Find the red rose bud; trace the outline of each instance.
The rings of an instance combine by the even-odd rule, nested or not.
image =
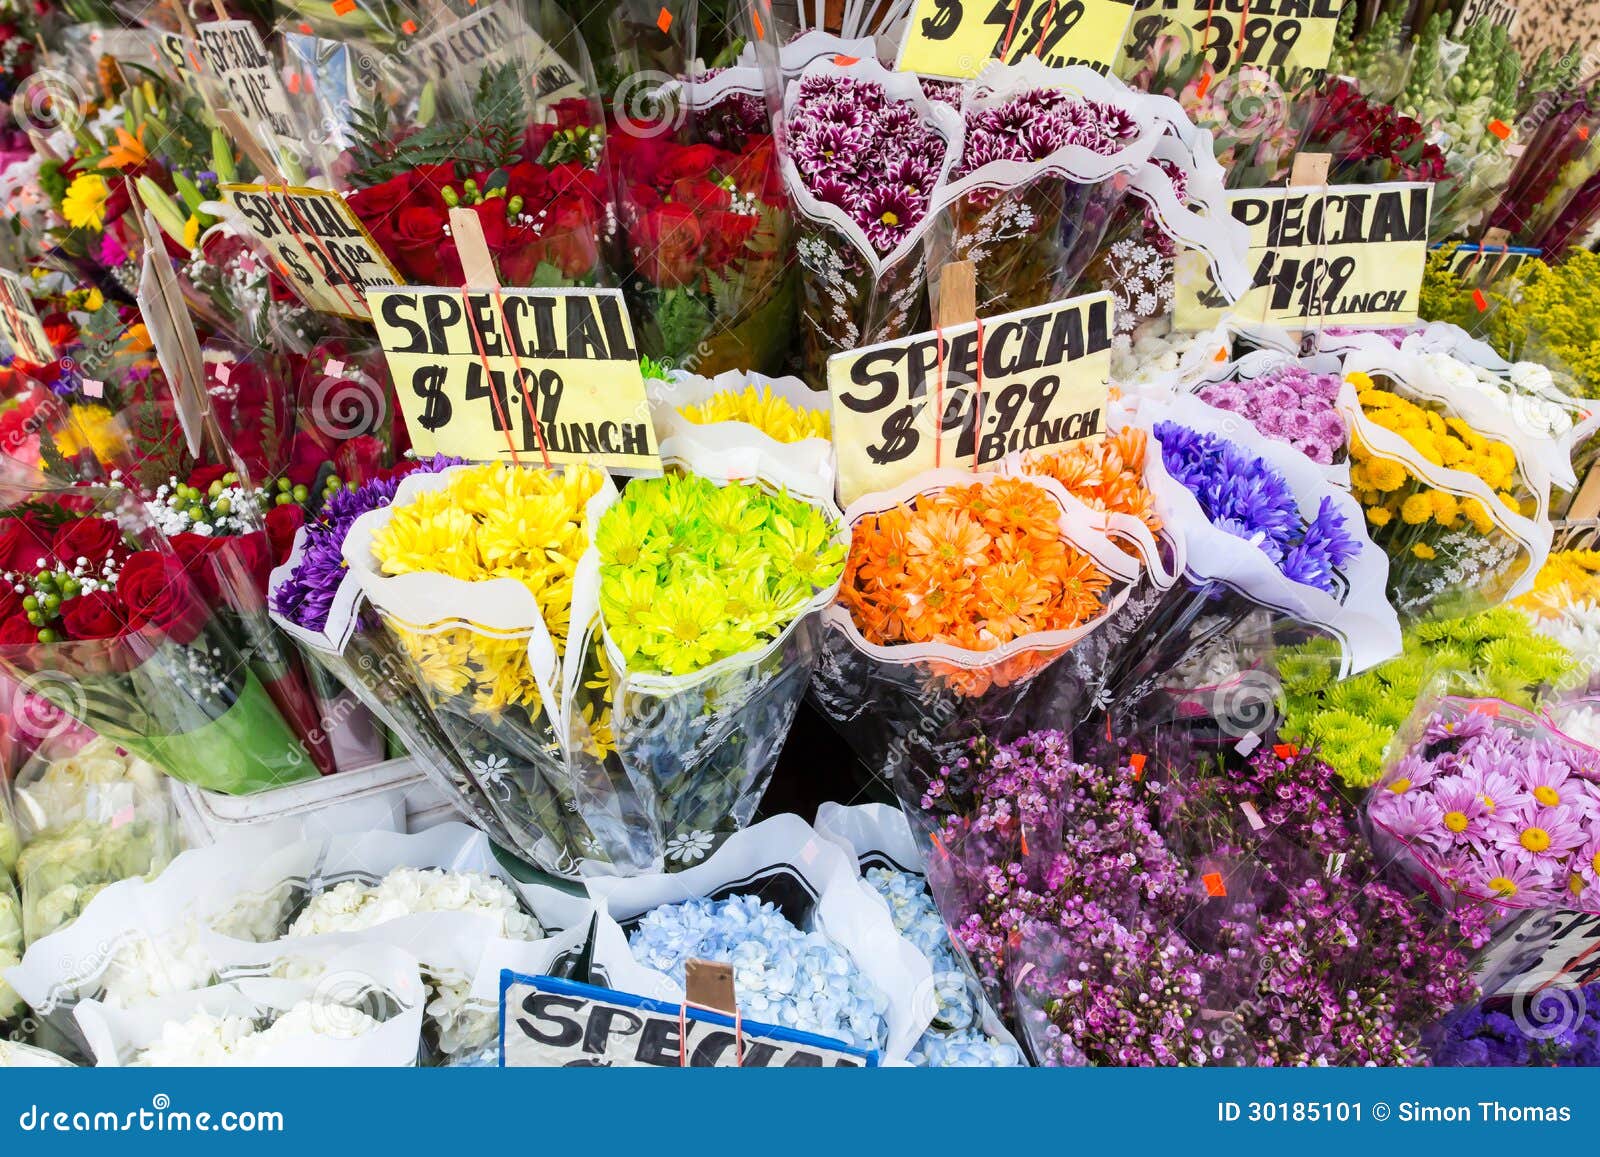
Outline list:
[[[120,528],[114,519],[90,517],[65,523],[58,529],[53,542],[53,551],[62,566],[72,570],[81,558],[90,573],[98,573],[102,563],[122,546],[123,541]]]
[[[98,590],[64,601],[61,610],[61,623],[67,638],[74,641],[108,639],[120,636],[127,631],[127,612],[116,592],[111,590]]]
[[[207,612],[178,557],[154,551],[142,551],[129,558],[122,568],[116,590],[127,609],[130,628],[155,630],[165,634],[175,643],[186,645],[198,636],[206,620]]]
[[[0,646],[27,646],[37,642],[39,629],[29,622],[25,615],[18,613],[0,622]]]
[[[271,550],[271,566],[281,566],[289,557],[296,532],[304,523],[304,509],[295,503],[282,506],[274,506],[266,515],[266,534]]]

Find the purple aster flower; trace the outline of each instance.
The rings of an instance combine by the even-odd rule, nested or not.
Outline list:
[[[1492,836],[1498,846],[1525,863],[1564,864],[1572,852],[1583,844],[1588,835],[1576,810],[1565,807],[1544,807],[1526,804],[1509,810],[1504,823]]]
[[[1469,895],[1476,898],[1493,900],[1514,908],[1537,907],[1552,899],[1555,893],[1548,864],[1525,861],[1511,852],[1496,848],[1484,851],[1480,856],[1465,863],[1465,873],[1457,883]]]
[[[342,556],[342,543],[355,519],[392,501],[401,480],[397,478],[370,481],[353,491],[341,490],[334,494],[306,527],[302,557],[284,582],[270,594],[271,609],[292,622],[313,632],[325,629],[339,586],[348,570]],[[463,459],[441,456],[418,461],[412,472],[434,473],[462,463]]]

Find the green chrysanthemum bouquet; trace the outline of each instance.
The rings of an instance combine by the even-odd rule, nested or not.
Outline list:
[[[1285,697],[1285,716],[1280,729],[1284,739],[1317,747],[1321,758],[1333,767],[1348,787],[1361,790],[1377,782],[1383,773],[1385,750],[1424,692],[1443,690],[1531,707],[1541,688],[1561,684],[1578,669],[1574,657],[1556,642],[1535,632],[1524,615],[1506,606],[1463,618],[1424,621],[1405,630],[1403,654],[1356,677],[1330,683],[1326,678],[1332,645],[1320,639],[1280,654],[1278,670]]]
[[[601,725],[591,730],[630,780],[650,786],[638,796],[670,869],[696,862],[722,837],[747,824],[759,803],[810,676],[816,653],[816,614],[834,598],[848,545],[839,511],[758,485],[685,474],[634,480],[599,520],[594,540],[600,563],[600,628],[584,683],[594,689],[578,709]]]

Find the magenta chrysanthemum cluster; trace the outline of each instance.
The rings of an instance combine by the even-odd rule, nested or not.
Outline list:
[[[1199,391],[1200,398],[1212,406],[1239,414],[1253,423],[1266,437],[1288,443],[1319,464],[1330,465],[1344,452],[1347,428],[1335,405],[1341,384],[1337,374],[1316,373],[1296,364],[1287,364],[1251,380],[1210,384]]]
[[[892,99],[878,83],[835,76],[813,76],[801,80],[797,103],[790,118],[787,147],[808,190],[821,201],[842,207],[863,230],[878,253],[891,252],[927,214],[944,156],[947,142],[925,122],[912,101]]]
[[[1107,103],[1067,95],[1056,90],[1040,89],[1027,91],[1000,104],[967,112],[963,152],[953,176],[962,177],[987,164],[998,161],[1032,162],[1042,160],[1066,145],[1077,145],[1102,156],[1113,156],[1139,135],[1139,125],[1125,110]]]
[[[1427,722],[1424,732],[1373,793],[1368,812],[1378,826],[1407,844],[1427,870],[1460,895],[1514,909],[1556,905],[1600,910],[1600,761],[1590,749],[1563,739],[1525,718],[1492,718],[1468,704],[1447,701]]]

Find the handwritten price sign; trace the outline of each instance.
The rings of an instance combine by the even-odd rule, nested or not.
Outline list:
[[[405,279],[396,271],[342,197],[330,191],[305,188],[278,189],[259,185],[224,185],[221,190],[228,203],[238,209],[251,232],[271,252],[287,280],[311,309],[351,318],[370,321],[372,315],[363,296],[370,287],[403,284]]]
[[[1181,330],[1209,329],[1226,314],[1297,329],[1320,319],[1341,325],[1396,325],[1416,320],[1425,261],[1432,186],[1428,183],[1393,183],[1376,185],[1239,191],[1229,195],[1230,213],[1250,229],[1249,259],[1256,268],[1251,290],[1231,307],[1216,288],[1197,253],[1180,253],[1176,285],[1175,324]]]
[[[660,461],[629,318],[619,290],[388,288],[374,290],[367,296],[414,447],[420,455],[440,453],[481,461],[527,456],[530,461],[554,465],[584,463],[625,471],[659,473]]]
[[[1126,52],[1131,61],[1148,59],[1157,37],[1169,31],[1175,20],[1194,32],[1196,51],[1205,51],[1211,72],[1221,75],[1238,66],[1266,68],[1280,73],[1300,70],[1325,71],[1331,56],[1339,12],[1346,0],[1211,0],[1146,0],[1135,5],[1140,14],[1134,17]]]
[[[1519,13],[1515,5],[1496,0],[1466,0],[1453,27],[1451,35],[1458,38],[1475,24],[1483,22],[1504,27],[1509,35],[1514,29]]]
[[[471,87],[485,70],[514,62],[532,79],[539,106],[582,94],[582,85],[575,70],[508,5],[481,6],[462,18],[450,17],[440,28],[410,46],[411,59],[428,75],[455,77]]]
[[[280,145],[298,152],[302,147],[296,131],[286,91],[276,65],[255,27],[249,21],[232,20],[206,23],[197,27],[199,54],[207,72],[225,91],[228,105],[250,121],[263,127]]]
[[[16,357],[30,364],[47,365],[55,360],[55,353],[41,322],[29,293],[19,275],[8,269],[0,268],[0,334],[9,344]]]
[[[897,69],[953,79],[973,78],[994,59],[1014,64],[1031,55],[1052,68],[1080,64],[1107,75],[1116,61],[1133,9],[1120,0],[916,0],[897,62]]]
[[[839,466],[839,498],[846,505],[867,493],[887,489],[936,466],[979,467],[994,464],[1010,452],[1057,445],[1101,434],[1110,368],[1112,295],[1101,292],[835,355],[827,363],[835,443]]]

